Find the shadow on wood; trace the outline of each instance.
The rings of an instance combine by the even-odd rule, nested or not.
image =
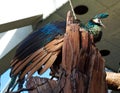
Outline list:
[[[66,33],[64,37],[64,41],[62,49],[62,62],[61,62],[59,71],[60,75],[58,80],[57,81],[45,79],[42,79],[38,78],[38,81],[40,82],[34,81],[33,82],[34,78],[32,78],[28,81],[27,86],[27,88],[30,88],[31,86],[35,86],[40,84],[41,83],[45,82],[45,80],[48,80],[45,85],[37,86],[37,87],[34,91],[28,92],[31,93],[40,93],[38,92],[47,93],[105,93],[107,92],[107,88],[105,79],[104,62],[104,61],[100,54],[98,50],[95,46],[93,42],[93,37],[86,31],[80,31],[80,29],[79,24],[73,23],[73,18],[70,12],[68,12],[67,17]],[[53,83],[54,81],[54,85]]]

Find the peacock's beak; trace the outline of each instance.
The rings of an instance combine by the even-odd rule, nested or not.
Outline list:
[[[105,28],[106,28],[104,24],[103,25],[102,21],[100,21],[100,25]]]

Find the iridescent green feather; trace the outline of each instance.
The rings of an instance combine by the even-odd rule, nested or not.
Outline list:
[[[92,18],[97,18],[101,19],[106,18],[109,16],[108,13],[103,13],[99,14]]]

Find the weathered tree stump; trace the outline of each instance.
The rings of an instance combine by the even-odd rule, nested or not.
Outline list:
[[[85,31],[80,31],[80,28],[78,24],[74,24],[73,21],[73,19],[70,13],[70,11],[67,16],[67,23],[66,30],[66,34],[64,38],[64,41],[62,53],[62,62],[61,66],[62,70],[62,74],[60,80],[59,79],[60,83],[58,86],[61,86],[62,91],[61,92],[59,91],[58,93],[106,93],[107,91],[105,77],[104,65],[104,61],[100,54],[98,50],[94,45],[92,36],[88,33]]]
[[[68,12],[67,17],[66,33],[64,37],[64,41],[62,49],[62,61],[60,65],[59,73],[60,75],[58,80],[56,81],[51,80],[47,81],[45,85],[42,86],[39,85],[41,83],[46,80],[44,80],[39,78],[39,83],[37,87],[35,90],[34,89],[30,92],[28,93],[40,93],[38,92],[45,93],[107,93],[107,86],[105,77],[106,77],[105,71],[104,68],[105,67],[103,58],[101,56],[98,50],[95,46],[94,44],[92,35],[91,35],[86,31],[80,31],[80,27],[79,24],[73,23],[73,18],[70,12]],[[31,88],[31,87],[36,85],[33,80],[35,80],[32,78],[28,81],[27,86],[30,86],[26,88]],[[30,83],[33,83],[31,86]],[[54,85],[53,83],[54,81]],[[38,87],[39,89],[38,91]]]

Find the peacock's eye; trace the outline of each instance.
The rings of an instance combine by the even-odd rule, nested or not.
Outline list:
[[[98,23],[100,23],[100,21],[102,20],[98,19]]]
[[[93,22],[97,23],[101,23],[101,20],[97,18],[98,19],[93,19]]]

